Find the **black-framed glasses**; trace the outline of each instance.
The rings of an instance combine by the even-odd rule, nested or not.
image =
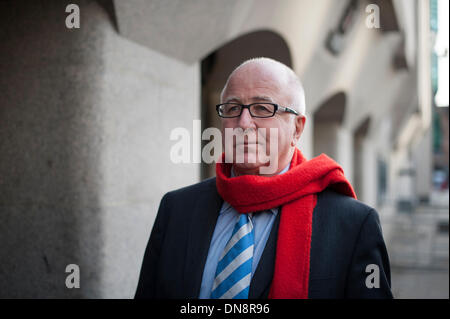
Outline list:
[[[216,109],[219,116],[223,118],[232,118],[239,117],[242,113],[244,108],[248,109],[251,116],[258,118],[266,118],[273,117],[278,110],[281,110],[285,112],[295,114],[296,116],[300,115],[298,112],[288,107],[284,107],[274,103],[254,103],[246,105],[237,103],[224,103],[216,105]]]

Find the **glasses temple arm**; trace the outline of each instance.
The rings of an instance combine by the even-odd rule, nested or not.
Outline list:
[[[284,111],[290,113],[297,115],[298,115],[300,114],[296,111],[288,107],[281,107],[284,108]]]

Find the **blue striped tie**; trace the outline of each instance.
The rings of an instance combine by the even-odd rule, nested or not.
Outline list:
[[[239,218],[235,226],[230,239],[225,247],[223,252],[219,260],[212,289],[211,298],[216,299],[248,299],[249,290],[251,278],[254,243],[254,232],[251,217],[247,214],[240,214]]]

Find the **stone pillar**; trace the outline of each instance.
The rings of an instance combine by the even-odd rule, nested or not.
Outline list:
[[[414,164],[415,169],[414,184],[414,190],[418,200],[421,201],[428,202],[430,199],[431,191],[433,187],[432,184],[432,141],[431,130],[429,127],[424,133],[419,142],[414,147],[412,150],[412,160]]]
[[[361,196],[359,199],[368,205],[372,207],[376,207],[377,203],[377,160],[376,155],[375,148],[372,141],[368,139],[364,139],[362,144],[361,157],[361,161],[360,163],[362,171]]]
[[[344,171],[345,176],[350,183],[353,183],[353,136],[352,132],[343,126],[339,126],[337,129],[337,132],[335,140],[336,158],[336,161],[340,164]]]
[[[314,157],[324,153],[335,160],[343,169],[346,177],[352,184],[353,166],[353,138],[351,132],[347,129],[343,127],[337,122],[325,122],[319,121],[314,123]]]
[[[192,133],[192,119],[199,119],[199,63],[189,65],[164,56],[119,35],[102,4],[108,1],[9,1],[0,3],[0,170],[0,298],[131,298],[134,294],[144,251],[162,195],[167,191],[199,181],[199,163],[174,164],[170,160],[170,150],[175,141],[170,141],[170,132],[177,127],[183,127]],[[81,24],[80,29],[67,29],[65,8],[71,2],[80,6]],[[80,268],[80,289],[68,289],[65,285],[67,264],[77,264]]]
[[[338,132],[339,128],[339,124],[334,122],[329,122],[315,121],[313,126],[314,136],[314,156],[319,156],[322,152],[329,156],[335,160],[337,160],[337,150],[336,139]]]
[[[1,282],[0,297],[13,298],[99,297],[101,263],[99,250],[102,233],[100,217],[99,187],[105,179],[100,169],[102,134],[101,116],[98,111],[100,80],[104,65],[101,55],[103,30],[108,21],[99,8],[85,2],[86,9],[82,7],[82,28],[68,30],[65,25],[65,1],[10,1],[0,3],[1,38],[0,59],[0,155],[0,238]],[[68,289],[65,285],[65,269],[67,264],[77,264],[81,270],[81,289]]]

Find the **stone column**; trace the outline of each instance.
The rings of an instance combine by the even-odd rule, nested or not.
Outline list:
[[[199,119],[199,63],[186,64],[160,54],[120,36],[103,5],[108,1],[9,1],[0,3],[0,188],[0,298],[98,298],[133,298],[144,251],[161,197],[167,191],[199,181],[199,163],[174,164],[170,160],[171,130],[181,126],[192,132],[192,119]],[[65,8],[71,2],[80,6],[80,29],[67,29]],[[67,264],[77,264],[80,269],[80,288],[68,289],[65,284]]]

